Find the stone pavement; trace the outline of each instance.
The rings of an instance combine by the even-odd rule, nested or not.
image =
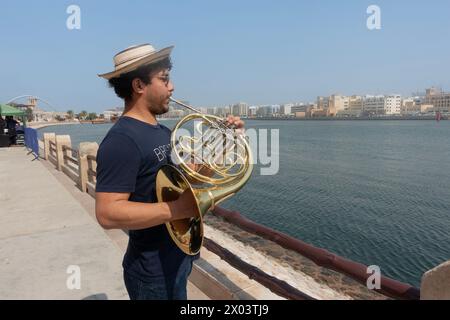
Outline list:
[[[0,299],[129,299],[123,283],[121,265],[122,254],[93,219],[86,212],[83,208],[59,183],[48,171],[39,160],[32,161],[33,157],[22,147],[0,149],[0,179],[2,186],[0,193]]]
[[[122,231],[113,229],[109,235],[98,225],[93,214],[93,198],[75,188],[74,183],[63,174],[53,169],[44,160],[35,160],[22,146],[13,148],[0,148],[0,179],[2,186],[0,193],[0,300],[9,299],[129,299],[123,282],[121,263],[125,244],[123,234],[121,243],[115,243],[111,238],[111,234],[118,236]],[[189,282],[188,293],[190,299],[209,299],[198,289]],[[78,270],[80,276],[77,280]],[[79,282],[80,288],[76,289]]]

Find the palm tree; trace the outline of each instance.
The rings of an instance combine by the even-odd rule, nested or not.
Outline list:
[[[29,122],[33,120],[33,111],[32,109],[28,107],[26,110],[26,115],[28,123]]]
[[[84,110],[80,112],[79,115],[79,119],[81,120],[85,120],[86,117],[88,113],[86,113],[88,112]]]

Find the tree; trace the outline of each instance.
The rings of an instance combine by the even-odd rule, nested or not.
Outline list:
[[[88,120],[93,120],[97,119],[97,114],[95,113],[89,113],[87,117]]]
[[[33,119],[33,111],[32,109],[28,107],[26,110],[26,117],[28,122],[32,121]]]
[[[72,120],[74,118],[74,114],[73,110],[68,110],[67,113],[69,120]]]
[[[80,112],[78,116],[80,120],[85,120],[86,117],[88,113],[86,113],[88,112],[84,110]]]

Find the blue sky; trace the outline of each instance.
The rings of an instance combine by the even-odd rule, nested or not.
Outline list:
[[[133,44],[150,43],[159,48],[175,44],[172,57],[174,65],[172,76],[175,86],[175,97],[188,100],[195,106],[218,106],[244,101],[250,104],[271,104],[300,101],[314,101],[318,95],[399,93],[405,95],[434,85],[450,92],[450,18],[450,0],[408,1],[323,0],[315,1],[284,0],[276,1],[253,0],[243,1],[169,0],[161,1],[78,1],[20,1],[0,0],[0,41],[0,103],[22,94],[33,94],[51,102],[55,110],[100,111],[123,104],[97,74],[113,70],[112,58],[115,53]],[[375,4],[381,8],[381,30],[369,31],[366,26],[367,6]],[[67,7],[76,3],[81,9],[81,30],[66,29]]]

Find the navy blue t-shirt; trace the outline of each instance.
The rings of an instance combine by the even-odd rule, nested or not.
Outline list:
[[[157,202],[155,187],[156,174],[163,165],[170,164],[170,142],[171,130],[160,124],[154,125],[123,115],[110,130],[100,145],[97,155],[97,175],[96,192],[130,193],[129,201],[152,203]],[[123,262],[123,266],[126,272],[143,280],[154,277],[175,275],[184,259],[197,258],[186,255],[176,246],[170,237],[165,225],[160,225],[141,230],[130,230],[128,247]]]

